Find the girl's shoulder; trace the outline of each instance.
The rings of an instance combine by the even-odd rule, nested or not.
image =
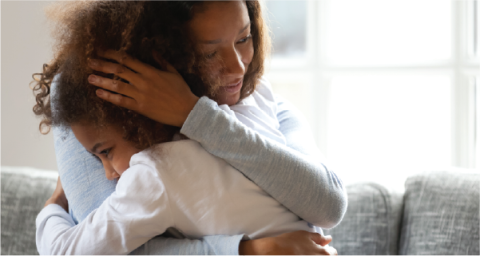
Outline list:
[[[181,136],[174,140],[175,141],[166,142],[154,145],[132,156],[130,162],[130,166],[138,164],[143,164],[151,166],[157,166],[160,162],[164,162],[175,158],[182,158],[194,152],[201,151],[202,147],[197,141],[191,140],[184,136]]]

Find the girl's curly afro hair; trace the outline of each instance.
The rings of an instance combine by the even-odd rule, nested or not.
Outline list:
[[[54,47],[55,57],[49,64],[44,64],[42,73],[33,74],[35,84],[33,88],[36,104],[33,109],[35,114],[43,117],[40,126],[41,133],[48,133],[52,125],[66,127],[81,122],[87,122],[98,126],[113,125],[123,129],[125,139],[133,142],[140,150],[158,143],[169,141],[179,128],[161,124],[134,112],[117,106],[98,98],[95,93],[96,87],[88,83],[88,77],[91,73],[116,79],[120,78],[100,73],[89,68],[87,64],[89,59],[100,58],[96,51],[110,49],[125,53],[143,62],[159,69],[166,70],[154,58],[152,52],[156,51],[158,55],[176,68],[196,95],[214,97],[215,87],[205,71],[201,55],[196,53],[188,33],[188,23],[202,2],[176,1],[84,1],[80,2],[62,2],[52,5],[47,11],[47,16],[54,21],[53,34],[56,43]],[[257,82],[264,72],[263,63],[269,51],[270,43],[267,28],[262,17],[260,5],[258,1],[246,1],[251,23],[251,28],[255,55],[245,75],[241,98],[248,96],[254,91]],[[53,80],[55,86],[51,92]]]

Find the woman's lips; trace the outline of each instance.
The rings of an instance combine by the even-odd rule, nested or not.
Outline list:
[[[229,93],[236,93],[240,91],[242,87],[243,81],[241,80],[237,83],[232,85],[224,86],[225,91]]]

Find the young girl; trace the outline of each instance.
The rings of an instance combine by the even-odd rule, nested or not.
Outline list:
[[[289,209],[303,219],[329,227],[338,223],[345,210],[346,204],[343,187],[335,174],[327,169],[316,159],[308,159],[306,155],[316,156],[316,151],[306,147],[305,134],[298,136],[303,129],[293,112],[285,108],[275,113],[281,124],[280,129],[286,137],[288,148],[269,141],[246,129],[219,109],[217,104],[207,98],[197,96],[208,95],[220,104],[233,105],[254,91],[255,85],[262,74],[266,31],[261,20],[261,12],[256,1],[222,3],[218,2],[198,3],[169,2],[89,3],[87,8],[71,11],[61,19],[62,28],[60,49],[55,60],[45,71],[39,84],[36,111],[40,114],[48,114],[50,110],[48,103],[49,85],[56,73],[73,86],[84,83],[84,74],[92,71],[86,67],[86,57],[75,60],[81,72],[61,68],[73,52],[96,58],[94,49],[120,49],[149,64],[155,68],[147,68],[127,58],[108,57],[125,65],[120,65],[100,61],[93,69],[107,73],[115,73],[129,83],[98,77],[93,84],[120,94],[103,91],[102,98],[150,117],[155,120],[182,128],[181,132],[199,142],[211,153],[222,158],[234,166]],[[73,198],[71,207],[81,220],[89,213],[80,207],[87,204],[97,208],[95,201],[85,200],[80,205],[74,201],[100,194],[95,190],[102,189],[104,182],[89,179],[87,183],[78,181],[88,177],[78,171],[72,182],[66,186],[67,197]],[[117,118],[126,122],[121,125],[127,136],[149,138],[137,134],[147,134],[150,129],[145,129],[150,124],[134,118],[124,119],[128,110],[116,111]],[[169,62],[181,73],[159,71],[168,70],[162,59]],[[74,104],[83,104],[74,93],[67,97]],[[61,163],[59,171],[63,182],[69,180]],[[238,8],[225,14],[225,7],[239,7],[246,6],[248,10]],[[225,86],[228,90],[215,94],[215,87]],[[168,240],[162,247],[167,248],[169,244],[187,243]],[[246,19],[232,19],[232,13],[246,17]],[[165,125],[152,130],[158,131],[169,128]],[[61,103],[56,105],[56,111],[64,109]],[[146,86],[146,81],[155,83],[155,87]],[[229,253],[233,253],[235,243],[231,243]],[[81,169],[69,164],[66,169]],[[161,57],[158,62],[153,59],[156,54]],[[222,24],[212,30],[211,24]],[[137,143],[150,143],[152,138]],[[131,123],[139,124],[133,130]],[[106,104],[101,100],[94,104]],[[249,32],[248,21],[252,22]],[[84,194],[74,195],[84,190]],[[113,22],[100,23],[105,20]],[[216,17],[213,21],[208,17]],[[192,95],[190,89],[197,95]]]

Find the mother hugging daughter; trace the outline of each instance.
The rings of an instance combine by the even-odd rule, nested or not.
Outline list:
[[[43,118],[39,128],[45,133],[53,126],[60,178],[54,193],[37,217],[37,248],[41,254],[335,254],[337,250],[327,245],[332,239],[323,235],[320,228],[331,228],[341,221],[347,206],[346,192],[339,177],[326,167],[303,118],[291,106],[274,95],[268,82],[262,77],[269,46],[268,31],[263,19],[260,3],[256,1],[199,2],[173,1],[89,1],[61,3],[51,8],[49,13],[56,22],[56,58],[44,68],[34,88],[37,101],[33,111]]]

